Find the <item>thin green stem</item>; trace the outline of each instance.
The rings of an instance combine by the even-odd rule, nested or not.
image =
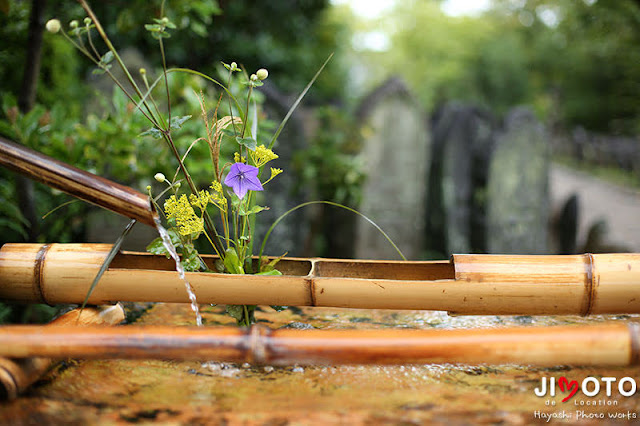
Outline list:
[[[407,260],[403,253],[385,232],[373,221],[363,214],[352,208],[351,208],[335,202],[319,200],[321,201],[313,201],[302,203],[290,209],[275,220],[265,235],[259,253],[259,258],[262,258],[263,252],[267,241],[274,228],[289,214],[299,209],[310,205],[319,204],[325,204],[344,209],[356,214],[364,219],[375,227],[393,247],[403,260]]]
[[[141,91],[115,48],[111,42],[100,22],[95,14],[86,1],[87,0],[78,0],[81,5],[96,26],[96,29],[105,43],[107,47],[113,54],[115,59],[124,73],[130,84],[138,96],[142,99],[143,95]],[[160,127],[157,122],[149,105],[145,102],[143,102],[151,118],[153,118],[152,123],[160,129]]]
[[[173,154],[178,161],[180,169],[184,176],[191,191],[191,193],[197,196],[198,192],[197,188],[185,166],[180,156],[174,143],[170,132],[165,130],[162,134],[164,138],[171,150]],[[220,237],[210,217],[205,210],[204,218],[206,227],[216,238],[221,247]]]
[[[168,130],[170,131],[171,121],[171,101],[170,90],[168,80],[165,51],[163,44],[162,37],[158,38],[162,60],[163,72],[167,97],[167,101],[168,119],[169,126]]]
[[[244,115],[245,119],[243,121],[243,125],[241,133],[241,137],[244,138],[246,129],[247,121],[249,113],[251,95],[252,95],[253,86],[250,85],[249,88],[247,98],[247,103],[246,110]],[[247,150],[247,156],[248,154],[248,148]]]
[[[212,246],[217,255],[222,259],[223,257],[218,250],[218,249],[209,236],[205,230],[203,233]]]
[[[162,121],[162,125],[166,128],[166,123],[165,123],[162,115],[156,102],[154,98],[146,76],[146,73],[141,73],[141,76],[145,85],[145,87],[147,90],[147,94],[145,94],[145,98],[146,97],[148,93],[148,96],[156,112]]]
[[[92,40],[91,33],[89,26],[87,24],[87,39],[89,43],[89,45],[98,59],[102,58],[101,57],[94,45]]]
[[[273,148],[273,146],[279,135],[288,121],[292,114],[321,73],[333,56],[333,52],[325,61],[319,69],[314,76],[305,87],[294,103],[290,108],[274,134],[268,146],[269,149]]]

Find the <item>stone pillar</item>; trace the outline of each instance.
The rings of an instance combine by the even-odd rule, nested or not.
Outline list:
[[[430,140],[423,113],[403,83],[393,77],[363,100],[357,116],[365,135],[361,155],[367,177],[363,189],[362,203],[359,210],[382,228],[400,248],[408,259],[420,259],[424,249],[425,205],[430,159]],[[359,218],[356,225],[356,254],[357,258],[396,259],[400,256],[380,233],[366,221]]]
[[[503,132],[497,137],[496,144],[489,170],[489,179],[487,192],[488,242],[488,252],[493,253],[536,254],[548,253],[549,187],[550,144],[543,126],[536,119],[533,113],[528,108],[518,107],[511,111],[506,118]]]

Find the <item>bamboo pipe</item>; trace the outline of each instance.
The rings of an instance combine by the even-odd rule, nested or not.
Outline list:
[[[461,315],[476,314],[508,315],[611,314],[640,313],[640,254],[587,254],[564,256],[482,255],[454,255],[450,261],[416,262],[285,258],[278,265],[284,276],[235,275],[211,273],[186,273],[200,303],[302,306],[323,306],[359,308],[442,310]],[[0,251],[0,300],[33,303],[82,303],[95,276],[111,247],[106,244],[5,244]],[[190,303],[183,284],[178,278],[171,261],[162,256],[125,252],[117,255],[88,300],[95,305],[116,301],[133,301]],[[204,260],[213,270],[215,257],[204,255]]]
[[[27,355],[29,356],[15,359],[0,357],[0,400],[14,399],[47,372],[55,361],[49,358]],[[55,319],[45,327],[52,327],[80,325],[116,325],[124,320],[124,312],[123,307],[119,304],[97,308],[85,308],[80,314],[80,309],[75,309]]]
[[[146,224],[155,227],[154,219],[156,215],[148,196],[123,185],[113,182],[57,160],[10,141],[0,136],[0,164],[33,179],[86,201]]]
[[[587,326],[525,327],[494,329],[414,330],[272,330],[256,325],[249,329],[140,326],[128,326],[109,328],[71,327],[8,326],[0,328],[0,355],[14,357],[41,356],[60,358],[102,359],[106,358],[135,359],[213,360],[230,362],[278,365],[295,364],[374,364],[379,365],[440,363],[495,364],[513,363],[539,366],[570,365],[626,366],[638,364],[640,324],[607,323]]]

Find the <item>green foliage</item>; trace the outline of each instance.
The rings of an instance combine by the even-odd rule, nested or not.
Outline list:
[[[177,28],[171,32],[171,38],[165,41],[167,62],[198,70],[211,75],[221,61],[229,62],[233,59],[250,71],[263,67],[269,69],[276,86],[286,90],[295,90],[309,81],[317,69],[319,63],[331,53],[340,50],[343,42],[340,38],[345,32],[343,23],[330,21],[327,16],[328,0],[310,0],[302,2],[281,1],[261,2],[246,0],[221,1],[197,0],[168,0],[164,12]],[[122,48],[133,46],[143,51],[146,58],[151,62],[161,63],[156,41],[148,36],[148,31],[159,31],[160,2],[115,0],[108,3],[96,2],[92,6],[116,45]],[[333,63],[317,84],[317,93],[327,96],[339,96],[347,72],[337,63]],[[149,16],[157,19],[154,24],[149,24]]]
[[[182,238],[174,226],[167,230],[171,241],[177,252],[180,256],[181,263],[185,271],[190,272],[206,270],[206,267],[201,260],[197,251],[192,241]],[[145,249],[152,254],[165,255],[168,259],[172,257],[163,243],[162,238],[158,237],[151,242]]]
[[[0,303],[0,324],[42,324],[51,321],[60,310],[60,308],[42,304],[20,305],[11,305]]]
[[[352,124],[354,119],[347,113],[334,107],[319,107],[317,111],[318,129],[313,140],[308,148],[295,153],[294,164],[297,173],[301,178],[300,183],[301,187],[311,188],[311,198],[322,199],[348,205],[358,205],[361,197],[361,187],[365,177],[364,168],[356,154],[360,148],[360,136]]]

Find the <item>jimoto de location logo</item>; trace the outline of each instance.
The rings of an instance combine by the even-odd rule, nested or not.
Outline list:
[[[563,376],[559,377],[542,377],[538,386],[534,388],[535,395],[541,398],[545,398],[545,405],[555,407],[561,411],[550,412],[536,411],[532,414],[536,418],[548,420],[555,419],[636,419],[640,418],[640,413],[625,410],[620,412],[612,411],[606,407],[618,407],[621,398],[634,397],[638,389],[637,381],[632,377],[587,377],[581,380],[572,379]],[[599,412],[598,407],[602,407],[607,412]],[[591,407],[590,411],[584,410]]]
[[[554,377],[542,377],[540,385],[534,389],[534,393],[540,397],[554,397],[558,394],[564,396],[562,400],[563,403],[569,402],[575,396],[585,396],[589,398],[579,403],[579,398],[574,399],[574,405],[617,405],[617,401],[609,399],[616,393],[624,397],[630,397],[636,394],[637,388],[637,383],[635,379],[631,377],[626,377],[619,379],[615,377],[586,377],[580,382],[577,380],[570,380],[563,376],[557,379]],[[552,404],[547,405],[556,405],[556,400],[551,400]],[[600,396],[605,399],[596,399]]]

